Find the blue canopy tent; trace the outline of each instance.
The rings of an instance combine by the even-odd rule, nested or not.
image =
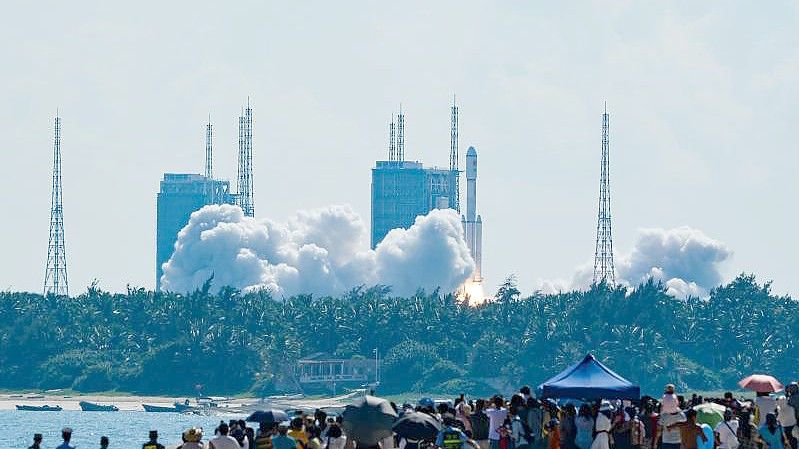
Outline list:
[[[640,399],[640,389],[638,385],[633,384],[608,368],[589,353],[583,360],[571,366],[540,385],[538,389],[543,398],[565,398],[589,400],[606,399],[629,399],[636,400]]]

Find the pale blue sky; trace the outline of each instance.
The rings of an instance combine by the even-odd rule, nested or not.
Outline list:
[[[726,279],[743,270],[774,281],[776,291],[799,293],[796,277],[796,131],[799,120],[799,5],[795,2],[302,2],[72,2],[5,4],[0,20],[0,183],[1,289],[41,291],[46,253],[49,212],[53,114],[58,106],[63,116],[64,201],[71,293],[79,293],[96,277],[104,289],[121,290],[127,285],[153,287],[155,197],[162,172],[203,171],[204,125],[210,111],[216,130],[216,174],[234,178],[238,110],[249,94],[254,109],[255,215],[281,220],[302,209],[349,202],[368,222],[370,166],[385,155],[387,121],[401,101],[407,114],[406,158],[446,166],[449,142],[449,102],[456,92],[461,108],[461,149],[474,145],[480,153],[479,208],[484,220],[484,271],[491,292],[508,273],[517,273],[524,291],[532,291],[540,279],[565,278],[593,256],[602,104],[607,99],[610,112],[614,233],[617,251],[630,251],[638,228],[690,225],[727,244],[735,254],[723,267]]]

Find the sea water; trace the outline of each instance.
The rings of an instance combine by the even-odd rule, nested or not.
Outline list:
[[[0,449],[26,449],[32,444],[34,432],[43,434],[42,449],[55,449],[61,442],[61,428],[68,427],[73,428],[72,445],[79,449],[88,449],[99,448],[100,437],[106,435],[110,440],[110,448],[118,449],[140,448],[148,439],[149,430],[158,430],[160,443],[168,447],[180,444],[182,432],[190,427],[202,427],[204,431],[203,442],[213,436],[214,430],[219,424],[220,420],[243,419],[247,417],[234,415],[208,416],[173,413],[151,413],[140,411],[97,412],[75,411],[45,412],[31,411],[0,411]]]

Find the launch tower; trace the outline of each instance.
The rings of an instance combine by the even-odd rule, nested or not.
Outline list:
[[[593,276],[593,283],[605,282],[611,285],[615,285],[615,271],[614,267],[611,216],[610,174],[609,167],[609,117],[606,106],[602,118],[602,149],[599,202],[595,249],[595,256]]]
[[[68,284],[63,217],[62,194],[61,165],[61,119],[57,114],[55,118],[54,133],[53,168],[52,177],[51,210],[48,251],[43,293],[64,296],[68,295]]]
[[[238,204],[242,209],[245,216],[254,217],[254,203],[252,155],[252,110],[250,107],[248,99],[247,105],[239,119],[239,146],[238,177],[237,184]]]

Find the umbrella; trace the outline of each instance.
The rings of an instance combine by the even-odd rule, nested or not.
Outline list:
[[[354,440],[359,443],[359,447],[364,446],[376,445],[382,439],[392,435],[392,425],[397,418],[397,414],[389,402],[377,397],[367,395],[358,399],[352,405],[347,405],[342,415],[342,425],[348,438]]]
[[[404,415],[394,423],[392,429],[399,437],[403,437],[410,440],[426,440],[431,441],[435,439],[442,427],[442,425],[434,418],[426,413],[416,412],[411,412]]]
[[[773,376],[761,374],[753,374],[741,380],[738,384],[743,388],[758,392],[762,392],[767,393],[780,391],[785,387],[775,378]]]
[[[262,411],[256,411],[251,414],[246,420],[248,422],[254,422],[270,424],[280,423],[289,419],[287,413],[281,410],[273,409]]]
[[[701,424],[708,424],[711,428],[715,428],[717,424],[723,421],[723,417],[726,407],[722,405],[714,403],[703,403],[692,408],[697,412],[697,422]]]

